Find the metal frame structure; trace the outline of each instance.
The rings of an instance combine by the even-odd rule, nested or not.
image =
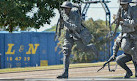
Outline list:
[[[97,4],[97,3],[101,3],[102,4],[102,6],[104,9],[106,13],[106,17],[107,17],[106,19],[108,20],[108,17],[110,16],[110,11],[106,3],[109,3],[110,1],[107,0],[89,0],[87,1],[87,0],[83,1],[83,3],[85,3],[85,5],[82,11],[82,18],[85,20],[85,16],[87,14],[87,12],[91,4]],[[111,20],[109,19],[109,20]],[[108,17],[107,17],[108,16]]]
[[[86,4],[85,5],[81,13],[82,15],[82,19],[85,20],[86,15],[89,8],[91,4],[96,4],[101,3],[102,7],[104,10],[106,14],[106,27],[109,27],[110,30],[109,35],[111,33],[112,29],[110,25],[111,25],[111,14],[109,9],[107,5],[107,3],[111,2],[108,0],[86,0],[82,2]],[[109,51],[108,52],[110,58],[111,52],[111,41],[109,41],[109,46],[108,44]],[[106,44],[106,46],[107,46],[107,45]]]

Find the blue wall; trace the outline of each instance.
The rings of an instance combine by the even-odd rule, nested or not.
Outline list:
[[[54,38],[55,32],[39,32],[41,33],[35,32],[23,32],[19,33],[0,33],[0,52],[2,56],[1,57],[1,68],[5,68],[22,67],[36,66],[45,65],[53,65],[62,64],[62,60],[61,60],[63,56],[62,54],[58,54],[58,52],[61,50],[57,50],[57,52],[54,51],[56,46],[57,42],[54,41]]]
[[[55,52],[55,48],[57,44],[58,43],[54,41],[54,38],[55,32],[23,32],[19,33],[0,33],[0,52],[2,56],[1,57],[1,68],[5,68],[22,67],[36,66],[51,65],[63,64],[62,59],[63,55],[62,54],[58,54],[60,50],[59,48],[57,51],[58,52]],[[109,59],[109,54],[102,51],[103,52],[100,52],[98,59],[98,61],[105,61]],[[118,53],[118,55],[120,55],[124,52],[120,50]],[[114,41],[111,42],[111,48],[114,44]],[[117,37],[119,33],[117,33],[115,38]],[[112,56],[112,53],[111,54]]]

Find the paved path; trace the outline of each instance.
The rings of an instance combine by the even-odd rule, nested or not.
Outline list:
[[[121,78],[125,75],[125,73],[124,75],[125,71],[119,67],[117,68],[116,72],[109,72],[106,66],[103,70],[102,70],[99,72],[96,71],[101,67],[87,67],[85,68],[74,68],[70,69],[69,75],[69,79],[65,80],[62,81],[86,81],[88,80],[93,81],[91,80],[100,81],[100,80],[107,81],[111,81],[115,80],[120,79],[123,81],[125,80]],[[0,79],[17,79],[12,81],[24,81],[22,80],[29,81],[55,81],[59,79],[56,79],[56,76],[62,73],[63,70],[61,69],[57,70],[52,70],[38,71],[26,72],[10,73],[0,74]],[[129,66],[133,72],[134,75],[134,67],[131,63]],[[134,79],[137,81],[137,79],[134,78],[133,78],[129,81],[133,80],[134,81]],[[113,68],[114,68],[114,66],[110,67]],[[117,75],[117,78],[112,78],[115,77],[116,77]],[[4,80],[0,80],[1,81],[6,81]],[[16,80],[19,79],[21,80]]]

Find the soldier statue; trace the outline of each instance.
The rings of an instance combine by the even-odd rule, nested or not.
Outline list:
[[[126,64],[126,62],[128,62],[132,60],[135,67],[135,77],[137,77],[137,6],[132,6],[128,5],[130,4],[132,0],[120,0],[120,6],[121,6],[119,11],[121,11],[121,14],[117,14],[121,16],[120,22],[121,28],[122,26],[122,31],[117,38],[114,44],[113,49],[113,55],[112,57],[117,59],[116,60],[117,64],[123,68],[126,72],[126,76],[125,74],[124,78],[129,78],[133,75],[131,70],[130,70]],[[117,55],[117,53],[120,46],[124,52],[124,53],[116,58]]]
[[[66,31],[65,35],[64,42],[62,49],[63,47],[63,53],[64,57],[63,61],[64,67],[64,72],[60,75],[56,77],[58,78],[68,78],[69,63],[69,59],[71,52],[72,47],[75,43],[76,44],[78,49],[83,51],[86,52],[93,54],[97,54],[98,53],[94,45],[92,44],[88,44],[90,41],[92,36],[88,30],[88,29],[83,26],[82,24],[81,15],[79,9],[72,4],[71,2],[67,1],[65,1],[61,6],[60,5],[61,9],[63,9],[61,13],[60,12],[61,16],[60,23],[61,25],[59,26],[63,26],[60,28],[64,29],[65,33]]]

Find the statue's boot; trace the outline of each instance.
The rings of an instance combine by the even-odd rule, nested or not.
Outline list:
[[[69,64],[69,55],[71,54],[64,54],[64,62],[63,60],[64,66],[64,72],[62,74],[57,77],[57,78],[61,79],[64,78],[68,78],[68,74]]]
[[[125,78],[129,78],[133,75],[131,71],[129,73],[128,71],[124,77]]]
[[[130,60],[130,58],[127,58],[127,59],[118,59],[117,57],[116,61],[118,65],[121,66],[121,68],[123,68],[126,71],[126,75],[123,78],[130,78],[133,74],[132,74],[132,71],[129,69],[129,67],[126,65],[126,62],[128,62]],[[127,61],[127,59],[129,59],[129,60]],[[121,58],[120,56],[119,58]],[[130,57],[130,55],[129,56]],[[132,58],[132,57],[131,57]]]
[[[68,73],[64,72],[64,73],[56,77],[59,79],[64,79],[62,78],[66,79],[65,78],[67,79],[68,77]]]

